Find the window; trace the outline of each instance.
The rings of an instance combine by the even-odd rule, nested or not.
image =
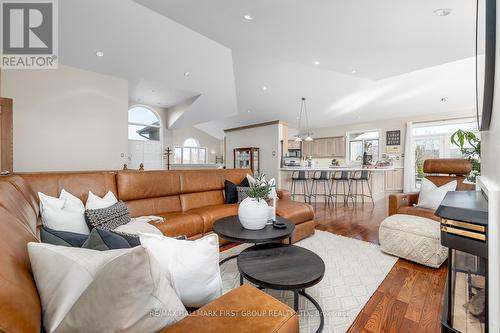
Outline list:
[[[132,106],[128,112],[128,140],[129,144],[128,155],[128,167],[131,169],[139,169],[141,162],[146,170],[162,169],[163,160],[162,156],[161,135],[161,124],[160,119],[156,113],[144,106]]]
[[[373,162],[378,161],[379,157],[379,131],[368,131],[370,132],[350,133],[349,136],[349,159],[352,161],[363,161],[363,154],[366,152]]]
[[[207,164],[207,147],[199,147],[199,142],[193,138],[189,138],[184,141],[183,147],[174,147],[174,164]]]
[[[160,132],[161,126],[159,117],[155,113],[149,109],[145,107],[140,106],[136,106],[129,109],[128,116],[128,140],[153,141],[160,141]]]
[[[459,129],[474,132],[479,136],[477,129],[476,120],[472,118],[463,119],[415,124],[413,128],[415,163],[415,186],[419,189],[421,181],[424,176],[423,168],[423,164],[426,159],[437,158],[463,158],[458,146],[452,145],[450,139],[452,134]]]

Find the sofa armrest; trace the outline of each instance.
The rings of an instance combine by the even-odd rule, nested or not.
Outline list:
[[[277,189],[276,191],[279,199],[282,200],[291,200],[291,196],[289,191],[285,189]]]
[[[260,290],[246,283],[245,285],[230,291],[212,302],[206,305],[169,327],[159,333],[195,332],[216,333],[228,331],[234,332],[291,333],[299,333],[299,328],[298,315],[294,310]]]
[[[415,193],[404,193],[390,194],[389,197],[389,216],[392,215],[397,214],[400,207],[408,206],[412,206],[412,205],[417,203],[418,201],[419,193],[417,192]]]

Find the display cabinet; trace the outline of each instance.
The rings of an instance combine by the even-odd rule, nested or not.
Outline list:
[[[251,169],[254,174],[260,172],[259,153],[259,148],[253,147],[246,148],[237,148],[233,150],[234,158],[234,168],[238,168]]]

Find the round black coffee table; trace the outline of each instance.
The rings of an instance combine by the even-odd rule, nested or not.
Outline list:
[[[307,298],[316,307],[319,312],[320,318],[320,325],[317,332],[321,332],[324,325],[324,318],[322,310],[318,302],[305,292],[305,288],[313,286],[321,281],[325,272],[325,265],[322,259],[315,253],[307,249],[298,246],[272,243],[274,244],[262,244],[253,246],[242,251],[237,258],[237,264],[240,275],[240,285],[243,284],[243,278],[244,278],[262,288],[276,289],[281,290],[290,290],[294,292],[294,310],[298,312],[298,298],[299,294]]]
[[[260,230],[250,230],[243,228],[237,215],[223,218],[216,221],[213,226],[213,230],[216,234],[225,239],[233,242],[242,243],[254,243],[252,244],[268,243],[282,240],[288,238],[291,245],[293,232],[295,228],[295,224],[288,220],[277,216],[277,220],[286,224],[286,229],[281,229],[275,228],[271,224]],[[231,259],[235,258],[239,255],[233,255],[221,261],[220,265]]]

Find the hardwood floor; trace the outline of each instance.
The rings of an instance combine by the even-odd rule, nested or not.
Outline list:
[[[440,269],[433,269],[404,260],[400,258],[360,313],[348,331],[352,333],[365,332],[375,333],[382,332],[440,332],[440,324],[442,301],[445,286],[447,269],[445,263]],[[378,244],[378,228],[380,223],[387,215],[387,199],[381,199],[375,203],[375,207],[370,204],[358,204],[354,209],[351,204],[348,208],[340,204],[334,209],[318,204],[316,211],[316,229],[325,231]]]

